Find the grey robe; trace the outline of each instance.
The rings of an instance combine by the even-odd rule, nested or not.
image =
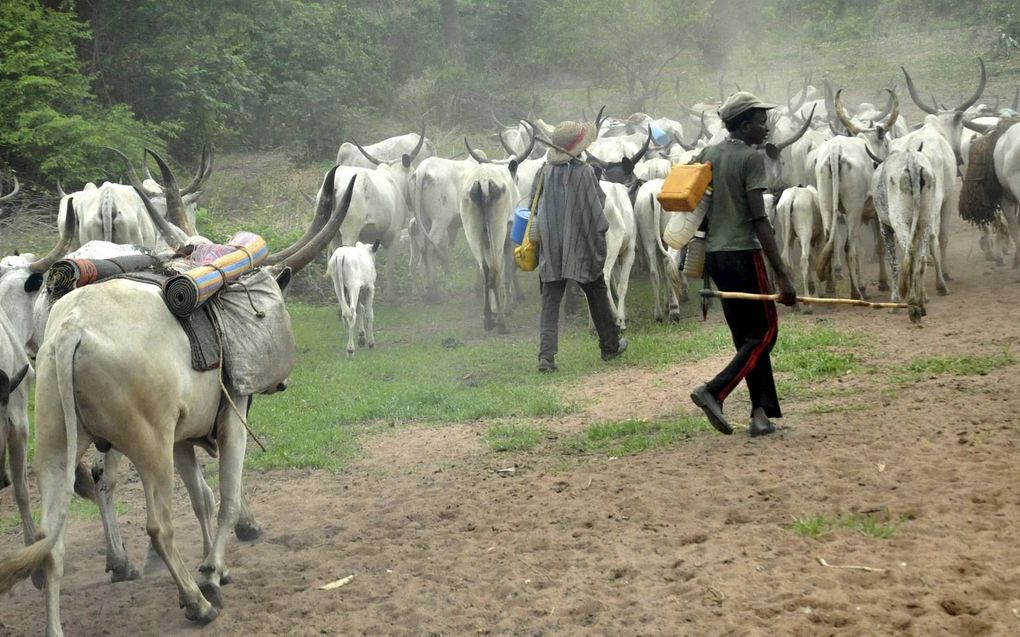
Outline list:
[[[544,282],[568,279],[584,284],[601,277],[607,253],[605,234],[609,227],[604,212],[605,195],[598,183],[594,171],[589,165],[576,161],[562,164],[548,164],[543,168],[544,180],[538,211],[540,241],[539,278]]]

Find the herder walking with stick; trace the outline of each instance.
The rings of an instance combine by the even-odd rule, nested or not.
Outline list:
[[[763,195],[767,185],[764,156],[754,146],[764,143],[768,132],[767,111],[776,105],[764,103],[749,92],[739,92],[730,96],[718,111],[729,132],[729,139],[704,151],[701,160],[712,164],[713,195],[707,215],[706,267],[717,288],[722,291],[766,294],[771,293],[763,257],[767,258],[776,276],[781,304],[793,306],[796,301],[795,287],[780,256],[771,224],[766,214]],[[725,299],[721,303],[737,353],[727,366],[712,379],[694,389],[690,399],[705,412],[712,426],[724,434],[733,434],[733,429],[723,414],[723,402],[742,380],[746,380],[751,402],[750,436],[758,436],[775,432],[775,426],[769,419],[782,417],[769,356],[779,332],[775,302]]]

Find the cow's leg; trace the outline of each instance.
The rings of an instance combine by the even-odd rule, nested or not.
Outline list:
[[[847,268],[849,275],[851,298],[860,299],[866,299],[866,286],[862,284],[861,270],[859,260],[859,241],[861,222],[859,215],[852,218],[848,217],[846,250],[847,260]]]
[[[0,492],[11,484],[10,478],[7,472],[6,464],[7,458],[7,453],[6,449],[9,436],[10,425],[5,417],[0,417]]]
[[[879,263],[879,275],[878,290],[884,292],[890,290],[887,257],[888,252],[885,247],[885,243],[880,221],[876,215],[872,219],[876,252]]]
[[[486,286],[487,286],[487,294],[492,297],[492,306],[494,307],[495,321],[497,332],[501,334],[508,334],[509,330],[506,324],[506,300],[502,282],[503,278],[503,273],[499,263],[494,263],[489,269]]]
[[[239,505],[240,503],[239,519],[234,529],[236,538],[243,541],[253,541],[261,536],[262,530],[256,519],[242,487]]]
[[[106,453],[98,454],[93,469],[93,475],[96,485],[96,503],[99,509],[107,546],[106,571],[111,573],[111,582],[129,581],[139,578],[139,572],[131,564],[119,532],[119,525],[116,508],[115,491],[119,475],[119,463],[121,453],[112,449]]]
[[[203,623],[212,621],[219,613],[202,594],[175,546],[172,508],[173,498],[173,442],[155,434],[157,427],[148,426],[151,437],[142,443],[142,447],[134,458],[136,468],[141,478],[145,495],[147,512],[146,530],[156,551],[165,563],[178,588],[180,605],[185,608],[185,615],[190,620]],[[167,432],[174,430],[171,424],[166,427]]]
[[[941,250],[939,234],[932,232],[929,245],[929,252],[933,257],[936,276],[936,287],[937,293],[941,296],[949,295],[949,289],[946,282],[945,264],[942,257],[943,251]],[[923,286],[923,277],[920,284]]]
[[[811,276],[812,265],[811,252],[811,244],[810,239],[802,239],[800,242],[801,252],[799,261],[803,290],[809,295],[813,295],[815,291]],[[805,314],[813,314],[812,304],[803,304],[802,312]]]
[[[950,222],[953,214],[958,214],[960,190],[954,178],[945,196],[943,204],[940,209],[941,216],[939,226],[936,230],[940,249],[939,253],[933,253],[933,259],[937,254],[940,261],[943,275],[943,283],[951,279],[948,266],[947,253],[950,236]]]
[[[365,343],[370,349],[375,347],[374,328],[374,298],[375,290],[373,285],[369,285],[364,290],[364,295],[362,303],[362,318],[364,325]]]
[[[9,406],[8,416],[12,425],[8,433],[8,449],[10,456],[10,467],[14,496],[22,521],[25,544],[29,545],[35,541],[36,532],[31,510],[31,505],[28,489],[27,458],[29,426],[27,414],[27,407],[20,397],[16,398],[12,396]]]
[[[616,285],[618,298],[619,326],[621,330],[626,329],[626,319],[627,315],[625,306],[631,272],[633,268],[636,257],[636,251],[630,248],[622,257],[618,268]]]
[[[1011,237],[1016,248],[1013,261],[1013,268],[1020,267],[1020,218],[1017,217],[1020,212],[1020,204],[1016,204],[1003,200],[1002,205],[1004,215],[1009,235]]]
[[[221,411],[218,440],[221,451],[219,468],[220,486],[220,505],[217,522],[217,528],[212,548],[199,568],[201,581],[200,586],[203,595],[219,609],[223,606],[221,589],[222,579],[226,574],[224,563],[225,550],[230,531],[236,524],[240,510],[243,466],[246,442],[246,429],[230,409]],[[234,395],[232,399],[244,409],[250,398]]]
[[[348,287],[345,282],[344,284],[347,289],[347,296],[348,306],[350,311],[349,315],[344,317],[344,322],[347,328],[348,336],[346,351],[348,360],[353,358],[355,353],[355,342],[354,335],[358,327],[358,302],[360,294],[360,286],[354,286]]]
[[[211,549],[213,532],[212,519],[215,508],[215,503],[212,491],[202,476],[201,469],[196,458],[194,446],[189,443],[176,443],[174,447],[174,461],[176,469],[184,483],[190,499],[192,507],[199,524],[203,540],[203,555],[207,555]]]
[[[900,275],[900,269],[896,252],[896,238],[892,226],[879,222],[879,227],[883,237],[883,242],[892,274],[893,279],[897,281],[897,285],[891,289],[891,298],[892,302],[899,302],[901,298],[899,281]]]
[[[618,306],[613,295],[613,274],[615,262],[615,258],[607,257],[603,270],[603,277],[606,282],[606,291],[608,302],[611,312],[618,327],[621,327],[621,317]],[[593,330],[594,326],[589,315],[589,328]]]
[[[483,309],[483,326],[486,331],[491,331],[495,326],[495,318],[493,310],[494,301],[495,301],[494,295],[490,294],[489,286],[491,281],[489,266],[483,262],[481,266],[481,278],[484,308]]]

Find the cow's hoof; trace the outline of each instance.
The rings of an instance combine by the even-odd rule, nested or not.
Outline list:
[[[364,334],[359,334],[358,339],[358,346],[363,347],[365,347],[366,343],[366,338]]]
[[[221,573],[220,582],[221,586],[225,586],[233,583],[234,581],[232,575],[228,572],[225,571]]]
[[[681,316],[679,310],[675,311],[671,311],[669,314],[669,321],[675,324],[681,322]]]
[[[940,296],[946,296],[950,293],[948,287],[946,286],[942,286],[944,287],[937,287],[937,294]]]
[[[200,590],[205,599],[217,609],[223,609],[223,600],[220,586],[209,581],[206,581],[198,585]]]
[[[204,600],[190,602],[185,605],[185,614],[187,619],[194,622],[204,624],[212,621],[218,616],[219,611],[208,602]]]
[[[882,292],[886,292],[890,291],[890,287],[888,283],[886,282],[879,282],[878,286],[878,290]]]
[[[925,314],[924,310],[920,307],[912,304],[909,308],[909,316],[910,320],[914,323],[919,323],[921,319]]]
[[[0,491],[7,487],[11,485],[11,481],[9,477],[5,471],[0,473]]]
[[[370,341],[367,343],[367,347],[370,349],[374,349],[375,345],[375,343],[374,341]]]
[[[346,356],[348,360],[352,360],[353,359],[355,354],[355,350],[353,349],[347,349],[346,352]]]
[[[496,326],[494,319],[490,318],[491,317],[486,317],[483,321],[483,326],[485,331],[491,331]]]
[[[139,571],[131,566],[127,561],[119,565],[111,566],[107,566],[107,571],[111,573],[111,583],[116,583],[126,581],[130,581],[138,579],[140,575]]]
[[[256,524],[243,524],[239,523],[234,527],[235,535],[238,540],[249,542],[257,539],[261,536],[262,530],[260,526]]]

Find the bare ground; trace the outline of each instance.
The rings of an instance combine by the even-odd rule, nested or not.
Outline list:
[[[822,320],[868,335],[857,373],[813,385],[803,398],[787,400],[781,430],[762,440],[703,432],[672,448],[621,458],[563,455],[554,440],[597,420],[693,413],[688,390],[725,363],[721,357],[655,371],[625,369],[597,375],[590,385],[576,388],[590,403],[584,412],[540,423],[553,433],[537,452],[513,455],[488,452],[483,440],[486,422],[399,429],[366,439],[364,457],[340,475],[297,470],[250,475],[250,500],[266,532],[255,543],[232,542],[227,558],[236,582],[225,589],[226,607],[214,623],[202,629],[189,623],[176,605],[176,588],[164,570],[130,583],[110,584],[104,570],[100,521],[74,521],[69,528],[62,610],[67,635],[903,635],[1020,635],[1020,495],[1016,440],[1020,430],[1017,364],[971,376],[933,375],[902,386],[888,384],[892,371],[923,355],[997,355],[1020,340],[1018,271],[994,267],[981,260],[974,232],[961,226],[951,253],[952,295],[933,298],[922,327],[911,326],[905,315],[854,309],[821,313]],[[841,529],[813,539],[796,534],[792,518],[868,511],[901,526],[889,540]],[[42,634],[44,625],[44,598],[26,581],[0,603],[0,636]],[[139,563],[145,551],[144,513],[138,481],[127,481],[121,495],[133,508],[122,516],[129,551]],[[182,489],[178,489],[178,540],[189,563],[199,564],[201,540]],[[726,409],[735,421],[746,412],[746,398],[735,396]],[[0,555],[20,545],[20,535],[0,537]],[[318,587],[351,574],[355,578],[341,588],[325,592]]]

